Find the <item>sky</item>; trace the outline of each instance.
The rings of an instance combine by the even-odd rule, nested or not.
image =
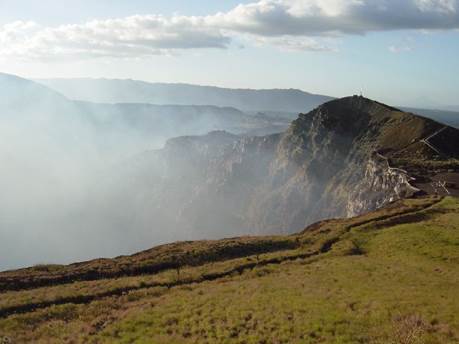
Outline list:
[[[129,78],[155,82],[179,82],[240,88],[298,88],[306,91],[339,97],[362,92],[369,97],[395,105],[434,107],[459,106],[458,92],[459,58],[459,0],[262,0],[258,1],[226,0],[40,0],[0,0],[0,71],[30,78],[83,77]]]

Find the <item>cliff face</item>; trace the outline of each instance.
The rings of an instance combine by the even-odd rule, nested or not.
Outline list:
[[[256,196],[259,191],[267,188],[266,183],[269,179],[269,167],[275,155],[276,147],[279,141],[280,134],[261,137],[242,138],[229,144],[221,155],[209,160],[204,164],[198,165],[200,176],[189,181],[193,188],[187,194],[182,196],[187,200],[180,206],[177,221],[188,230],[207,237],[212,232],[217,237],[222,235],[229,236],[236,234],[253,233],[255,228],[249,220],[250,209],[253,202],[257,203]],[[175,186],[177,180],[169,180]],[[184,167],[184,172],[192,167]],[[200,159],[195,157],[194,162]],[[201,179],[201,182],[194,182]]]
[[[308,114],[301,114],[283,134],[260,137],[240,138],[221,132],[202,137],[191,137],[170,142],[163,151],[157,152],[157,161],[166,166],[161,181],[161,190],[155,196],[158,203],[167,205],[174,213],[174,225],[200,236],[225,236],[239,234],[291,233],[321,219],[357,215],[376,209],[401,198],[410,197],[421,191],[412,185],[415,181],[410,173],[401,167],[400,161],[440,162],[459,156],[454,147],[459,138],[457,129],[442,130],[443,126],[433,121],[397,110],[388,106],[360,97],[350,97],[324,104]],[[440,131],[447,133],[447,138],[436,137],[436,141],[443,142],[442,150],[449,153],[447,158],[423,140]],[[426,176],[437,171],[424,167],[416,172]]]
[[[407,171],[397,168],[390,167],[387,159],[381,155],[375,154],[368,160],[363,178],[349,194],[346,207],[346,216],[351,217],[359,215],[375,209],[381,208],[391,202],[401,199],[411,197],[420,192],[420,190],[411,185],[415,179],[408,174]]]

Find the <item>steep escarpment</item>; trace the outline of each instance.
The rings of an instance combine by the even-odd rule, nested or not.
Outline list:
[[[346,215],[349,217],[366,212],[371,209],[377,209],[393,201],[414,196],[421,191],[412,185],[416,178],[410,176],[407,171],[398,168],[394,168],[390,166],[387,158],[375,152],[368,160],[363,178],[361,180],[349,194],[346,210]]]
[[[450,136],[444,139],[443,156],[424,143],[424,139],[446,127],[428,119],[404,112],[386,105],[361,97],[349,97],[327,103],[307,114],[301,114],[282,137],[276,150],[276,155],[270,166],[269,179],[269,188],[264,190],[253,204],[256,209],[255,214],[250,220],[257,228],[288,231],[324,218],[356,215],[373,210],[397,199],[412,196],[419,191],[410,184],[413,177],[395,163],[395,158],[405,157],[409,160],[430,161],[444,161],[457,156],[454,146],[454,137],[459,139],[458,130],[451,128],[442,131]],[[266,221],[268,214],[277,221]],[[423,176],[429,174],[427,170],[419,171]]]
[[[459,154],[456,144],[459,138],[458,130],[362,97],[349,97],[327,103],[307,114],[301,114],[285,133],[259,137],[239,137],[222,132],[215,132],[210,136],[181,138],[169,142],[163,150],[155,152],[156,166],[166,166],[159,181],[161,192],[153,192],[156,204],[168,204],[175,227],[183,229],[193,237],[215,237],[246,233],[258,234],[273,233],[290,233],[319,220],[332,217],[355,216],[381,207],[396,200],[424,193],[437,193],[430,187],[436,177],[445,173],[455,175],[458,170],[457,158]],[[449,183],[445,193],[455,192],[454,183]]]
[[[157,202],[167,204],[174,213],[174,226],[178,226],[192,237],[210,237],[215,238],[240,234],[254,233],[247,215],[258,189],[263,189],[268,178],[270,165],[275,156],[276,149],[281,135],[277,134],[261,137],[239,137],[229,136],[224,132],[213,132],[212,154],[206,149],[197,150],[204,143],[200,137],[189,137],[188,142],[184,145],[175,146],[173,152],[169,141],[164,150],[157,152],[156,161],[165,163],[161,181],[161,187],[164,192],[156,193]]]

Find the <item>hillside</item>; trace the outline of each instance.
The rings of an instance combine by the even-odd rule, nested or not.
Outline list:
[[[183,242],[158,247],[130,256],[79,263],[66,266],[37,266],[27,269],[0,273],[0,335],[14,342],[59,343],[166,343],[433,343],[455,343],[459,341],[459,297],[457,286],[459,279],[459,203],[457,198],[427,197],[396,202],[380,210],[353,218],[320,222],[299,233],[288,236],[234,238],[217,241]]]
[[[226,140],[227,134],[216,132],[209,140],[206,136],[172,140],[162,150],[147,152],[139,159],[128,165],[131,170],[117,180],[133,180],[132,188],[137,189],[139,185],[149,185],[144,198],[133,194],[126,203],[149,208],[149,214],[145,222],[173,233],[178,227],[187,233],[187,238],[214,238],[244,234],[268,234],[293,233],[316,221],[333,217],[355,216],[378,208],[394,200],[422,193],[448,195],[458,195],[457,177],[459,171],[458,130],[362,97],[349,97],[329,102],[306,114],[300,115],[284,133],[265,136]],[[212,146],[218,136],[222,136],[221,147],[216,154],[208,155],[208,147]]]
[[[182,84],[151,83],[134,80],[106,79],[40,79],[39,82],[62,93],[71,99],[107,103],[138,103],[190,105],[210,105],[222,107],[234,107],[244,111],[258,111],[262,110],[295,112],[308,111],[332,98],[327,96],[317,95],[294,89],[272,89],[262,90],[221,88],[217,87]]]

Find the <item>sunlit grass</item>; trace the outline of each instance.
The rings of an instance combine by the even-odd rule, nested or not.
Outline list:
[[[179,271],[172,269],[157,274],[78,282],[31,290],[1,293],[0,308],[46,300],[57,300],[74,295],[92,295],[119,288],[132,288],[120,294],[101,298],[85,304],[62,304],[0,319],[0,335],[6,334],[20,342],[30,342],[133,343],[416,343],[454,343],[459,341],[459,203],[457,199],[447,198],[438,203],[433,199],[407,200],[401,205],[353,219],[328,221],[290,239],[300,245],[294,249],[207,263],[199,266],[184,266]],[[204,276],[222,272],[220,278],[206,281]],[[167,286],[153,286],[164,282]]]

